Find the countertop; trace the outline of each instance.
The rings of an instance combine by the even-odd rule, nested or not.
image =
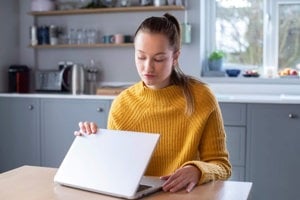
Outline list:
[[[264,103],[287,104],[300,104],[300,93],[299,95],[293,94],[265,94],[267,95],[259,94],[225,94],[215,93],[216,97],[219,102],[245,103]],[[97,99],[112,100],[117,96],[113,95],[83,95],[61,94],[49,94],[35,93],[29,94],[7,93],[0,93],[0,97],[10,97],[37,98],[50,98],[73,99]]]

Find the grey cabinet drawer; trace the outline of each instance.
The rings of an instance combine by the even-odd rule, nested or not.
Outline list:
[[[227,137],[227,148],[229,152],[230,157],[230,161],[232,165],[244,166],[245,164],[245,149],[246,135],[246,131],[245,127],[241,127],[225,126],[226,133]]]
[[[34,98],[28,98],[0,97],[0,115],[1,123],[0,121],[1,128],[0,151],[0,173],[9,170],[25,165],[40,165],[40,154],[39,150],[40,148],[39,121],[40,103],[38,99]]]
[[[97,123],[100,128],[106,128],[107,118],[110,106],[110,101],[106,100],[95,100],[67,99],[42,99],[41,104],[41,131],[42,129],[41,138],[41,162],[42,166],[53,167],[58,167],[68,150],[74,138],[73,132],[78,129],[78,121],[92,121]]]
[[[240,126],[246,125],[246,104],[234,103],[220,103],[220,106],[224,122],[225,125],[242,125]]]

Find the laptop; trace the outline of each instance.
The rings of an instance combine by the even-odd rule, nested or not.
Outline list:
[[[56,173],[53,181],[62,185],[103,194],[129,199],[136,199],[155,192],[161,189],[163,182],[159,177],[151,177],[143,176],[159,138],[159,134],[102,129],[98,129],[98,133],[90,135],[76,136],[66,155]]]

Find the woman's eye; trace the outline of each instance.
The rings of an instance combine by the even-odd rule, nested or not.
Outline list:
[[[163,62],[164,60],[164,58],[155,58],[154,61],[157,62]]]
[[[139,60],[145,60],[147,58],[143,57],[138,57]]]

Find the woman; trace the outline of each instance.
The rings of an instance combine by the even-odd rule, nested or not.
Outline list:
[[[112,129],[157,133],[161,134],[159,143],[153,155],[145,175],[161,176],[162,179],[166,180],[163,186],[164,191],[174,192],[184,189],[189,192],[198,184],[220,179],[227,179],[231,174],[231,168],[226,147],[226,138],[222,118],[218,104],[210,89],[204,84],[191,77],[185,75],[178,66],[181,44],[180,25],[175,17],[167,13],[162,17],[150,17],[143,21],[136,31],[134,43],[135,51],[135,62],[141,81],[122,92],[113,102],[109,114],[107,128]],[[78,135],[85,133],[91,134],[97,132],[97,124],[88,122],[79,122],[80,130],[74,134]]]

